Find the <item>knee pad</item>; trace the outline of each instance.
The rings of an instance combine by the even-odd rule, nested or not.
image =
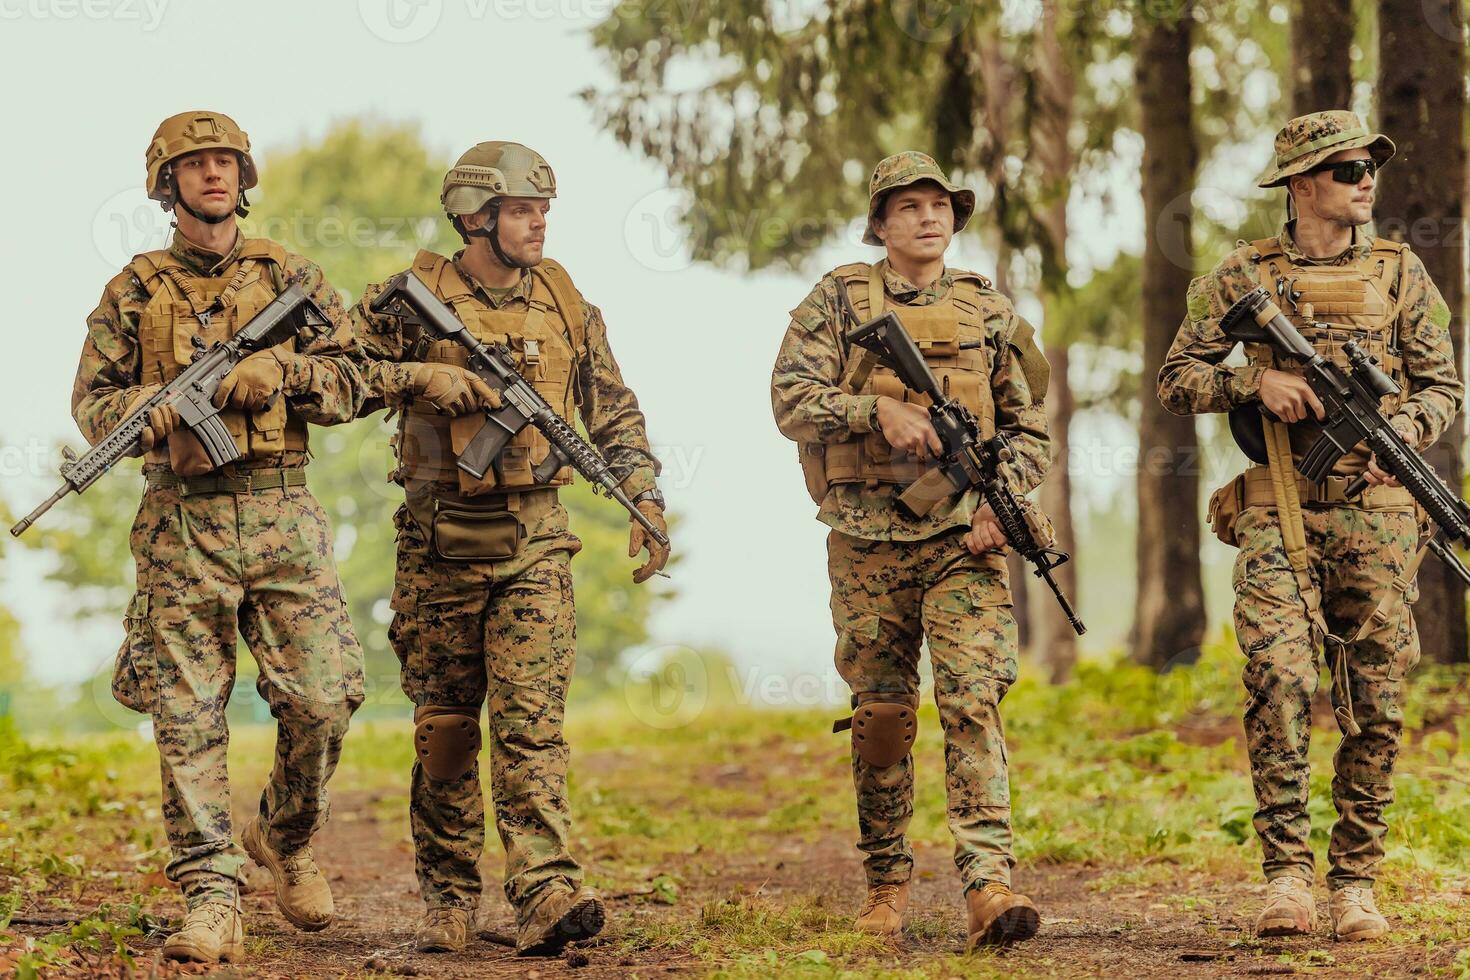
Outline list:
[[[416,724],[414,738],[417,759],[430,779],[442,782],[454,781],[464,776],[474,765],[482,745],[478,705],[422,705],[415,709],[414,719]]]
[[[917,696],[898,693],[862,692],[854,696],[854,712],[852,716],[834,724],[833,732],[851,728],[853,748],[862,760],[877,768],[886,768],[899,762],[909,755],[915,740],[917,719]]]

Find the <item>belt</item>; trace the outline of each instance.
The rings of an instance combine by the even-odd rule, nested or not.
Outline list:
[[[248,471],[242,476],[213,476],[183,477],[167,472],[147,474],[147,486],[167,489],[176,489],[181,497],[202,494],[251,493],[305,486],[307,481],[304,467],[286,468],[264,468]]]
[[[1299,498],[1303,504],[1347,506],[1365,510],[1395,510],[1412,511],[1415,506],[1414,498],[1406,488],[1370,484],[1356,499],[1348,499],[1345,492],[1353,477],[1330,476],[1318,483],[1310,483],[1297,473],[1296,479]],[[1275,507],[1276,501],[1269,468],[1264,466],[1252,466],[1244,472],[1244,507],[1262,506]]]

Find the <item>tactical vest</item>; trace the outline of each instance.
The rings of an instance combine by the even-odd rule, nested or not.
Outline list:
[[[941,300],[926,306],[893,305],[888,301],[881,272],[866,263],[855,263],[836,268],[832,275],[844,282],[860,322],[865,322],[889,309],[894,311],[925,357],[945,394],[969,410],[978,420],[983,438],[993,437],[995,413],[990,378],[996,353],[986,341],[984,291],[991,283],[976,273],[956,271],[952,288]],[[835,444],[808,443],[801,446],[801,459],[810,494],[819,504],[829,486],[854,483],[907,485],[922,476],[929,464],[908,453],[897,453],[878,430]],[[868,362],[844,343],[841,388],[853,394],[884,396],[929,407],[930,399],[907,389],[893,370]]]
[[[175,255],[165,249],[136,255],[129,267],[150,297],[139,319],[142,385],[169,383],[189,365],[195,352],[232,337],[277,296],[284,281],[286,251],[282,245],[266,239],[246,239],[236,259],[215,277],[200,276],[187,269]],[[244,459],[260,459],[307,449],[307,423],[288,414],[284,397],[277,396],[268,407],[253,413],[227,408],[219,415]],[[147,462],[169,462],[169,449],[166,441],[147,452]],[[295,338],[285,342],[286,350],[295,351]]]
[[[1344,345],[1353,340],[1398,384],[1402,392],[1384,398],[1380,409],[1390,417],[1412,393],[1398,342],[1398,320],[1403,306],[1401,280],[1407,245],[1376,237],[1367,258],[1340,266],[1298,265],[1286,256],[1278,237],[1252,242],[1249,257],[1256,265],[1259,280],[1290,320],[1317,351],[1347,371],[1349,365]],[[1293,362],[1279,363],[1271,344],[1249,344],[1244,349],[1252,363],[1301,375],[1302,368]],[[1366,467],[1367,453],[1361,449],[1344,456],[1336,468],[1339,473],[1357,473]],[[1313,436],[1308,426],[1292,427],[1292,451],[1296,455],[1307,449]]]
[[[506,344],[516,357],[516,368],[558,414],[574,425],[580,400],[575,368],[586,354],[585,315],[578,293],[561,265],[547,259],[529,271],[531,288],[527,310],[495,310],[477,297],[449,259],[428,251],[419,251],[412,268],[438,298],[449,306],[473,336],[482,341]],[[569,485],[574,474],[570,467],[561,468],[549,483],[537,483],[531,472],[549,454],[550,445],[534,426],[525,426],[507,445],[481,481],[457,468],[456,459],[488,421],[482,411],[450,418],[427,406],[410,403],[404,414],[398,442],[400,481],[458,481],[461,493],[470,496],[491,492],[514,492]],[[452,340],[421,341],[412,358],[428,363],[468,364],[468,350]]]

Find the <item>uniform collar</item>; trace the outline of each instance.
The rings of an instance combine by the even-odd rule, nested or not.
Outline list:
[[[1295,218],[1284,223],[1279,235],[1279,239],[1283,253],[1292,263],[1300,265],[1338,265],[1366,259],[1371,252],[1371,240],[1364,234],[1361,226],[1357,226],[1352,229],[1352,243],[1341,253],[1335,256],[1323,258],[1306,257],[1300,250],[1294,240]]]
[[[243,234],[237,233],[234,245],[224,256],[197,244],[188,239],[176,227],[169,250],[187,269],[203,276],[216,276],[238,258],[245,240]]]
[[[463,266],[462,259],[465,250],[461,249],[452,258],[455,269],[476,295],[493,309],[499,309],[515,299],[522,298],[529,299],[530,285],[530,276],[525,269],[516,282],[511,287],[499,289],[486,286],[478,280]]]
[[[938,299],[948,292],[953,282],[953,272],[946,266],[938,279],[928,287],[921,290],[905,277],[894,271],[885,258],[879,261],[878,266],[882,273],[884,286],[887,293],[903,303],[923,305]]]

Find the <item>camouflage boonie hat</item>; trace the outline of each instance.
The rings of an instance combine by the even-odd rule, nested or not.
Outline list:
[[[1284,185],[1291,176],[1303,173],[1340,150],[1367,147],[1372,158],[1381,168],[1397,152],[1394,144],[1386,135],[1370,132],[1356,113],[1345,110],[1330,110],[1303,115],[1290,120],[1277,134],[1275,140],[1276,159],[1274,168],[1261,179],[1258,186],[1265,188]]]
[[[975,206],[975,195],[973,191],[950,182],[932,157],[917,151],[903,151],[883,159],[876,167],[870,180],[870,194],[867,225],[862,241],[870,245],[883,245],[882,240],[875,234],[874,223],[879,206],[888,192],[925,180],[933,180],[950,193],[955,216],[954,233],[961,231],[973,213]]]

